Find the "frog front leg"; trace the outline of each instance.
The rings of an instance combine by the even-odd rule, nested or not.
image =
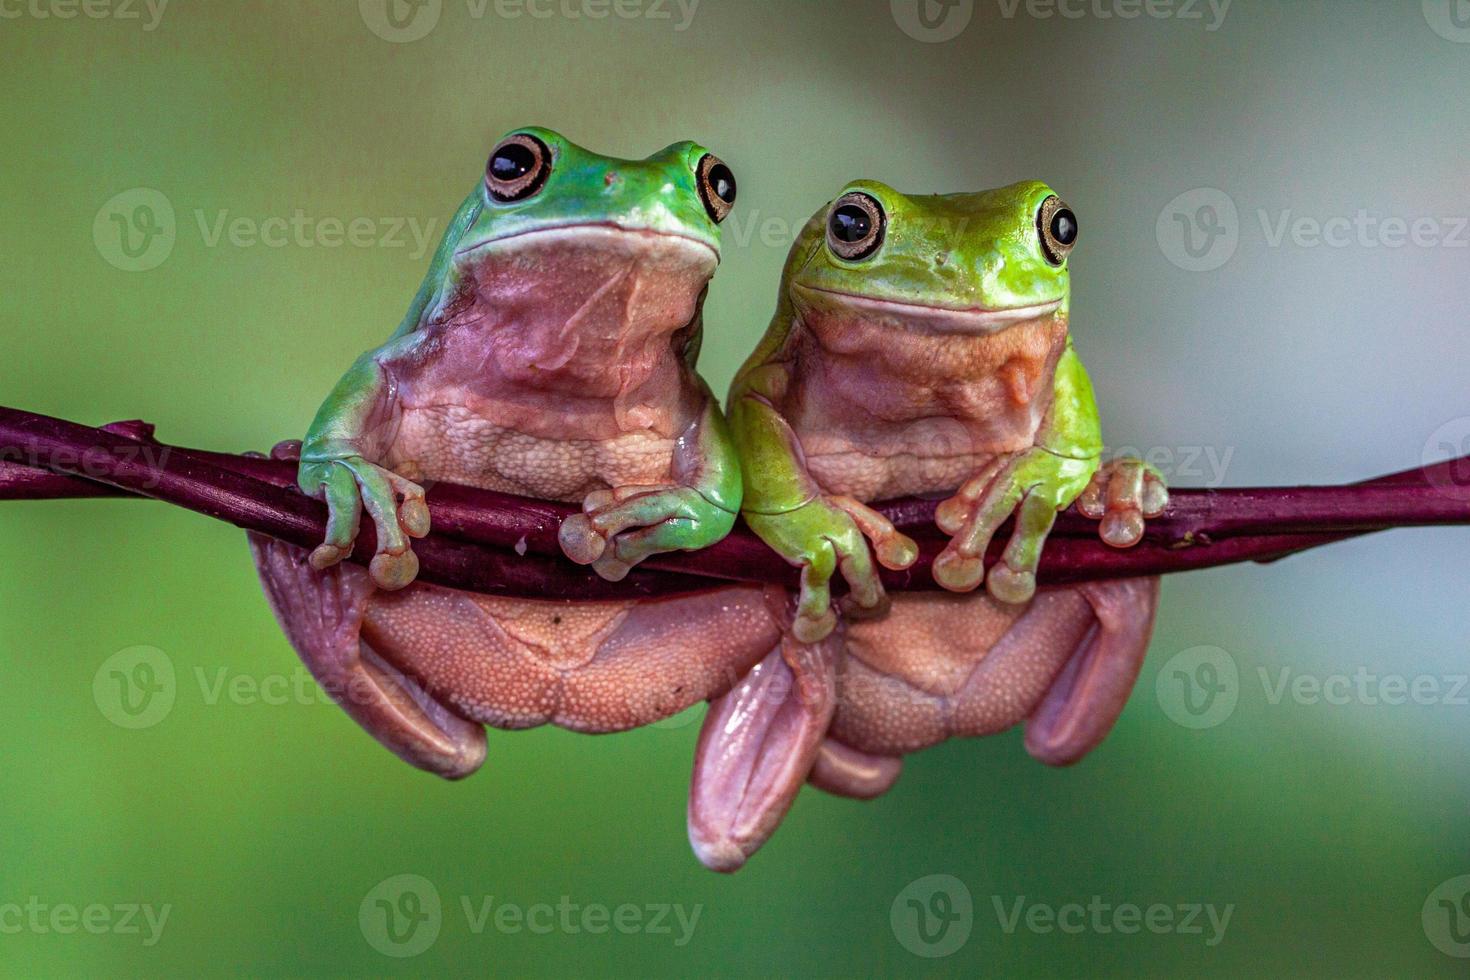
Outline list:
[[[375,523],[377,550],[369,568],[374,583],[386,590],[405,588],[417,576],[418,562],[407,539],[427,536],[431,522],[422,487],[377,464],[385,455],[400,416],[396,387],[383,362],[395,347],[417,342],[412,335],[361,357],[351,367],[321,407],[302,445],[298,481],[304,492],[327,502],[329,515],[325,540],[311,553],[310,564],[319,571],[329,568],[351,553],[363,508]]]
[[[1136,460],[1122,460],[1101,466],[1102,441],[1091,381],[1069,341],[1055,371],[1053,403],[1031,448],[993,460],[936,509],[936,522],[952,539],[934,562],[933,576],[942,587],[958,592],[972,591],[984,580],[989,593],[1003,602],[1024,603],[1035,595],[1037,570],[1042,548],[1059,511],[1082,497],[1084,513],[1101,519],[1100,535],[1107,544],[1124,548],[1137,542],[1143,533],[1143,518],[1159,515],[1167,503],[1167,492],[1157,471]],[[984,557],[994,533],[1014,512],[1016,525],[999,562],[986,571]]]
[[[837,624],[831,605],[830,580],[839,569],[850,587],[849,606],[858,612],[872,613],[883,609],[886,598],[867,544],[871,540],[878,564],[894,570],[910,567],[919,554],[915,542],[901,533],[878,512],[851,497],[826,494],[807,471],[800,441],[775,405],[790,382],[786,367],[767,363],[737,379],[730,405],[733,435],[743,463],[745,488],[743,513],[747,523],[764,542],[801,571],[800,591],[791,630],[797,641],[814,644],[829,635]]]
[[[650,555],[677,550],[696,551],[722,540],[731,530],[740,507],[741,483],[739,466],[726,422],[707,389],[701,414],[676,440],[672,463],[671,483],[663,485],[633,485],[592,492],[584,499],[583,512],[566,518],[560,527],[559,538],[564,554],[578,563],[591,565],[603,578],[621,581],[632,567]]]

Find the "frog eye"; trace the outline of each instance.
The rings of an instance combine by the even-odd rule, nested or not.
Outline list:
[[[542,141],[531,135],[522,133],[509,136],[492,151],[486,168],[486,186],[491,196],[499,202],[506,203],[524,199],[536,193],[543,184],[551,169],[551,153]]]
[[[1052,265],[1062,265],[1075,244],[1078,233],[1078,224],[1075,214],[1057,196],[1052,195],[1043,202],[1038,212],[1037,225],[1043,252]]]
[[[700,196],[709,215],[717,223],[721,222],[729,215],[736,200],[737,186],[733,173],[724,162],[712,154],[706,153],[700,160],[696,168]]]
[[[886,216],[880,203],[868,194],[851,191],[834,202],[827,223],[827,243],[832,252],[841,258],[851,261],[861,260],[873,254],[883,242],[886,224]]]

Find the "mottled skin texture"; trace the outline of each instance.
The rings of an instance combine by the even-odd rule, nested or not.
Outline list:
[[[388,342],[358,358],[320,410],[302,446],[299,484],[330,506],[327,540],[311,554],[260,537],[251,541],[268,597],[294,646],[325,688],[356,691],[342,706],[378,739],[415,765],[454,778],[475,770],[485,755],[482,723],[511,729],[551,723],[579,731],[613,731],[653,722],[722,692],[778,643],[779,591],[737,586],[658,601],[573,603],[495,598],[413,583],[417,567],[409,541],[429,531],[421,484],[436,479],[584,505],[584,513],[565,521],[560,539],[567,554],[615,580],[649,553],[705,547],[729,533],[742,491],[736,458],[719,408],[695,370],[704,293],[719,259],[719,213],[700,188],[704,148],[678,143],[642,161],[621,160],[590,153],[548,130],[526,128],[498,143],[485,178],[461,205],[401,326]],[[493,165],[511,143],[537,148],[525,195],[508,201]],[[351,548],[363,509],[376,524],[378,550],[370,571],[339,561]]]
[[[1056,512],[1079,499],[1110,545],[1131,546],[1168,499],[1160,476],[1134,460],[1101,465],[1102,443],[1091,385],[1069,339],[1068,243],[1047,239],[1047,216],[1062,207],[1046,184],[1026,182],[979,194],[905,196],[878,182],[859,181],[812,218],[790,252],[772,325],[734,382],[727,407],[745,476],[744,517],[761,538],[803,571],[801,595],[781,650],[714,705],[701,737],[689,814],[691,841],[704,862],[722,871],[738,868],[775,828],[804,779],[835,793],[864,798],[880,794],[898,777],[901,756],[954,736],[990,735],[1026,721],[1028,750],[1050,764],[1074,762],[1104,737],[1126,701],[1147,644],[1157,597],[1157,579],[1036,591],[1034,571]],[[915,545],[865,504],[910,493],[942,496],[937,530],[950,537],[933,574],[951,593],[969,593],[985,582],[985,594],[884,594],[873,566],[906,567],[915,559]],[[870,254],[844,257],[832,230],[835,213],[856,193],[875,203],[883,219]],[[982,558],[997,527],[1013,514],[1018,519],[1002,560],[987,571]],[[839,571],[849,583],[842,623],[832,608],[828,580]]]

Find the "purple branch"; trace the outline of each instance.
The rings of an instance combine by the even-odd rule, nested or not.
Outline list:
[[[1144,542],[1121,552],[1100,543],[1096,522],[1070,510],[1060,514],[1042,560],[1039,579],[1046,584],[1175,572],[1245,561],[1267,561],[1351,536],[1396,527],[1470,523],[1470,456],[1353,485],[1173,491],[1166,514],[1150,521]],[[141,422],[118,423],[99,429],[12,409],[0,408],[0,500],[140,496],[161,500],[302,546],[313,547],[324,536],[325,506],[295,489],[295,464],[287,460],[189,450],[156,442],[151,427]],[[588,599],[672,594],[710,587],[714,580],[795,583],[795,571],[742,526],[716,546],[698,552],[661,555],[648,560],[621,583],[610,583],[561,557],[556,535],[560,520],[575,507],[449,484],[428,488],[434,533],[415,544],[424,580],[452,587],[495,594]],[[944,540],[932,522],[936,502],[907,498],[878,507],[921,542],[921,558],[909,571],[883,573],[892,590],[937,589],[928,571]],[[352,559],[366,563],[375,550],[371,522],[365,522]],[[1002,528],[990,556],[996,558],[1008,535]]]

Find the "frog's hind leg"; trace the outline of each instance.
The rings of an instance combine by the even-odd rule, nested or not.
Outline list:
[[[1068,765],[1077,761],[1104,739],[1116,722],[1134,686],[1148,646],[1158,601],[1159,578],[1089,583],[1078,588],[1091,607],[1096,621],[1026,721],[1025,745],[1030,755],[1050,765]]]
[[[375,588],[366,570],[347,562],[318,572],[309,564],[309,552],[261,535],[249,534],[250,545],[268,601],[288,639],[319,684],[364,729],[401,758],[418,767],[450,779],[463,778],[478,769],[486,756],[485,729],[452,712],[412,679],[389,664],[361,638],[362,619]]]
[[[842,643],[835,634],[816,644],[803,644],[788,635],[728,693],[712,702],[698,741],[688,812],[689,839],[697,856],[708,868],[726,872],[736,871],[769,838],[784,817],[818,758],[836,703],[836,660]]]

